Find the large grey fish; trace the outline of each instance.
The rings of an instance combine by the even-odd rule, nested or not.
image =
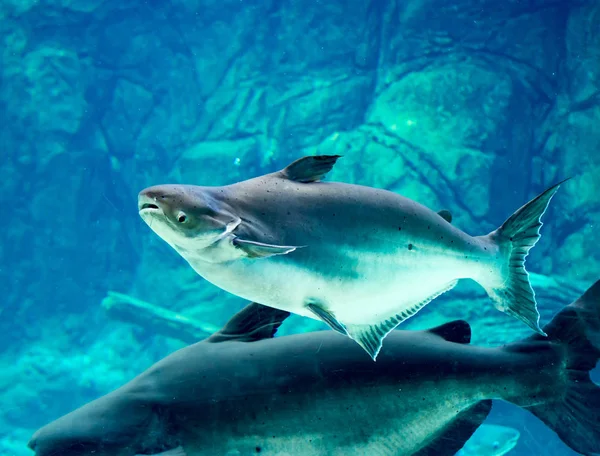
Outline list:
[[[471,328],[465,321],[454,321],[428,331],[392,330],[376,364],[371,361],[355,343],[331,330],[272,338],[276,330],[289,313],[252,303],[233,317],[221,331],[202,341],[169,355],[120,388],[48,424],[36,432],[28,444],[37,456],[131,456],[137,454],[171,456],[328,456],[366,455],[373,456],[453,456],[485,419],[491,407],[491,399],[501,399],[526,408],[552,428],[567,445],[586,456],[600,451],[600,390],[588,376],[600,356],[600,280],[578,300],[561,310],[545,328],[548,338],[535,334],[521,342],[493,349],[469,345]]]
[[[540,219],[558,186],[552,187],[514,213],[500,228],[485,236],[473,237],[452,226],[448,212],[437,213],[393,192],[363,186],[319,181],[334,165],[339,156],[308,156],[298,160],[281,171],[222,187],[163,185],[147,188],[139,194],[139,214],[149,227],[185,258],[197,273],[220,288],[245,299],[323,321],[333,329],[356,340],[375,361],[386,334],[439,295],[452,289],[460,278],[473,278],[485,288],[497,308],[523,321],[537,332],[542,333],[534,293],[524,266],[526,256],[539,237]]]
[[[456,453],[456,456],[503,456],[509,453],[517,444],[520,437],[520,432],[512,427],[488,424],[482,424],[475,432],[467,442],[463,448]]]

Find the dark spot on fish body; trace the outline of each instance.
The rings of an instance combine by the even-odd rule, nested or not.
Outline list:
[[[412,250],[413,249],[413,245],[414,244],[410,243],[408,245],[408,250]]]
[[[260,446],[256,446],[255,448],[255,452],[258,453],[259,453],[263,450],[262,449]]]

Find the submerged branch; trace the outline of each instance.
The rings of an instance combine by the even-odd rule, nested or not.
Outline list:
[[[194,343],[209,336],[220,329],[219,326],[203,323],[159,306],[151,304],[124,294],[109,291],[107,296],[102,301],[101,305],[107,312],[110,318],[139,326],[154,333],[182,341],[186,343]]]

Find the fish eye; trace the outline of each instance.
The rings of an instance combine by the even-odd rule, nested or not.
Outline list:
[[[177,221],[180,223],[185,223],[187,220],[188,219],[186,214],[184,212],[180,211],[177,216]]]

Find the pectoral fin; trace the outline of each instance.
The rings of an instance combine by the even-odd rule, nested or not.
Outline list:
[[[234,238],[233,241],[233,245],[241,250],[250,258],[264,258],[276,255],[285,255],[303,246],[284,246],[274,245]]]
[[[184,448],[180,446],[160,453],[155,453],[148,456],[188,456],[188,453],[183,449]],[[134,456],[145,456],[143,455],[137,454]]]
[[[285,320],[290,314],[289,312],[269,307],[256,303],[251,303],[237,313],[225,324],[223,328],[209,337],[205,342],[212,343],[218,343],[230,341],[247,342],[252,342],[269,338],[273,338],[278,329]]]
[[[314,156],[307,156],[299,159],[293,162],[280,172],[283,177],[295,181],[306,183],[315,182],[321,179],[332,169],[336,162],[341,156],[337,155],[318,155]]]

